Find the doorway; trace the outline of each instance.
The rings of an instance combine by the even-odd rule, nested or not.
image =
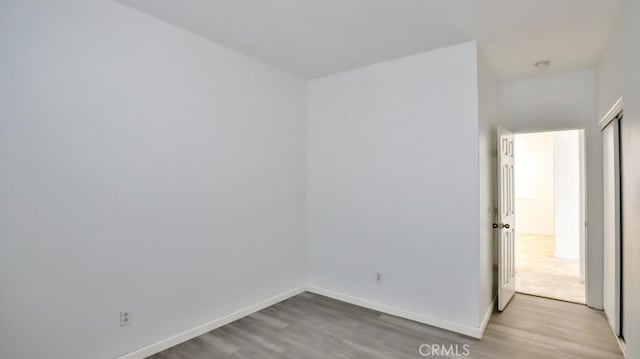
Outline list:
[[[514,135],[515,159],[515,204],[516,292],[585,304],[585,217],[584,130],[567,130],[549,132],[523,133]]]

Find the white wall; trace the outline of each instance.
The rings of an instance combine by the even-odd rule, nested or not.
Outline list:
[[[568,73],[547,75],[526,79],[504,82],[500,85],[500,117],[503,125],[517,132],[529,132],[568,129],[585,129],[586,185],[586,216],[588,224],[586,233],[587,247],[586,261],[588,286],[587,303],[595,308],[602,308],[602,274],[603,268],[602,239],[603,235],[602,224],[602,144],[600,130],[596,123],[597,113],[597,85],[595,70],[584,70]]]
[[[613,29],[602,59],[597,69],[598,89],[598,113],[597,120],[600,120],[623,94],[624,76],[623,64],[624,60],[622,52],[623,46],[623,31],[622,24],[618,21],[618,25]]]
[[[623,94],[624,61],[622,52],[623,40],[622,16],[617,25],[613,30],[602,60],[598,69],[598,91],[599,103],[597,120],[600,120]],[[615,323],[620,319],[617,315],[620,306],[615,289],[620,285],[614,281],[617,270],[615,236],[614,238],[616,224],[608,217],[604,222],[605,237],[603,247],[604,256],[603,277],[603,308],[610,324],[617,327],[613,331],[618,332],[619,325]],[[605,195],[612,192],[615,167],[613,165],[613,148],[615,144],[612,126],[608,127],[608,132],[603,132],[603,138],[604,176],[603,185],[605,196],[604,206],[610,211],[614,210],[615,200]],[[618,228],[620,234],[622,229]]]
[[[515,199],[516,222],[515,229],[518,233],[536,234],[552,236],[555,234],[554,177],[554,132],[549,132],[535,133],[515,134]]]
[[[479,327],[479,190],[478,87],[475,43],[467,43],[313,80],[309,85],[308,162],[308,249],[310,285],[470,327]],[[383,283],[375,283],[376,272],[383,272]]]
[[[499,121],[498,96],[498,82],[492,69],[483,55],[478,53],[478,67],[479,141],[479,175],[480,201],[479,205],[480,225],[480,287],[479,320],[482,321],[488,310],[492,310],[492,304],[497,292],[497,243],[492,225],[496,220],[497,212],[497,132],[496,128]]]
[[[640,235],[640,186],[640,162],[637,157],[640,152],[640,72],[636,69],[640,59],[640,30],[637,25],[637,20],[640,16],[640,2],[633,0],[625,0],[620,20],[607,49],[606,54],[599,69],[600,99],[599,113],[604,115],[618,97],[624,96],[624,118],[621,125],[622,191],[623,291],[623,330],[628,358],[640,358],[640,286],[636,285],[640,282],[640,241],[637,240]]]
[[[581,133],[577,131],[563,131],[553,133],[554,149],[553,157],[554,177],[554,213],[555,235],[554,239],[555,249],[555,257],[573,260],[580,260],[580,241],[581,235],[580,231],[582,212],[581,214],[580,157],[580,139]]]
[[[111,1],[60,0],[55,2],[10,0],[0,6],[0,205],[0,357],[15,359],[50,358],[111,358],[303,284],[304,220],[305,82]],[[130,311],[134,322],[126,328],[119,327],[119,311]]]
[[[640,18],[640,2],[626,0],[623,11],[623,33],[624,39],[623,54],[624,84],[623,88],[624,104],[624,117],[621,128],[622,136],[622,186],[623,206],[622,210],[623,266],[624,317],[623,318],[624,334],[628,347],[627,353],[629,358],[640,358],[640,285],[640,239],[640,220],[640,162],[637,157],[640,152],[640,72],[637,67],[640,62],[640,30],[637,23]]]

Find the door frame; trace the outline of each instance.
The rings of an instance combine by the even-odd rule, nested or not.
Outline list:
[[[619,228],[616,228],[615,249],[615,263],[614,263],[616,283],[614,283],[615,293],[614,299],[616,304],[615,317],[616,328],[611,322],[608,317],[607,320],[624,353],[625,346],[624,343],[624,332],[623,330],[624,324],[622,320],[624,308],[623,301],[623,290],[622,253],[623,246],[621,209],[623,197],[622,189],[621,144],[620,134],[621,128],[621,121],[624,116],[624,102],[623,97],[620,97],[598,123],[603,132],[613,121],[619,121],[614,128],[614,134],[617,138],[617,157],[618,163],[614,164],[618,183],[615,206],[619,212],[616,213],[616,223]],[[604,281],[608,279],[603,276]],[[604,206],[603,208],[603,216],[604,214]],[[603,297],[607,294],[603,293]],[[603,291],[605,286],[603,285]]]
[[[585,290],[585,306],[594,307],[590,302],[590,279],[588,273],[589,262],[588,261],[589,245],[587,229],[587,202],[588,196],[587,194],[588,182],[586,165],[587,161],[586,133],[587,129],[583,127],[538,127],[534,129],[511,129],[514,135],[541,133],[571,131],[580,131],[579,140],[579,151],[580,191],[580,215],[582,224],[580,227],[580,259],[581,263],[580,274],[584,276]]]

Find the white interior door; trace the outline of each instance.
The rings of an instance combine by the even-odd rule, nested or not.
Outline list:
[[[498,214],[497,223],[493,223],[498,233],[498,308],[501,312],[507,305],[515,293],[515,216],[514,145],[514,136],[512,132],[503,128],[498,128],[498,172],[497,176],[498,180]]]

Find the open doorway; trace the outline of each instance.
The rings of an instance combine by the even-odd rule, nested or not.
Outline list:
[[[585,267],[584,152],[584,130],[559,131],[516,134],[514,138],[515,155],[516,271],[516,291],[523,293],[585,304]]]

